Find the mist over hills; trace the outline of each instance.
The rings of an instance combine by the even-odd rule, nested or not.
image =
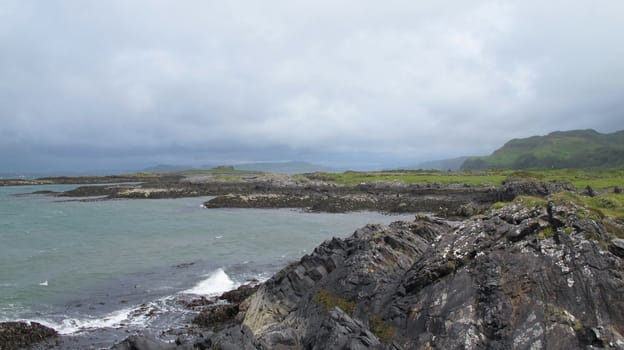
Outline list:
[[[415,166],[414,169],[431,170],[438,170],[445,171],[449,170],[454,171],[460,170],[462,164],[470,157],[464,156],[460,157],[422,162]]]
[[[624,130],[611,133],[603,134],[591,129],[585,130],[556,131],[544,136],[535,136],[518,139],[512,139],[488,156],[478,157],[470,157],[462,164],[461,169],[466,170],[501,169],[505,168],[512,169],[540,168],[547,169],[574,168],[582,169],[587,168],[602,169],[624,167]]]
[[[316,172],[331,172],[336,170],[334,169],[303,161],[278,161],[274,162],[257,162],[233,164],[224,165],[234,169],[252,171],[277,173],[290,174]],[[159,173],[173,173],[188,170],[201,170],[197,168],[189,165],[174,165],[162,164],[143,169],[142,172]],[[214,165],[203,165],[200,169],[211,169],[217,167]]]

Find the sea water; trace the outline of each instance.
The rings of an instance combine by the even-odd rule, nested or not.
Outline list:
[[[251,280],[264,280],[289,263],[312,251],[315,246],[332,237],[344,237],[367,223],[387,223],[398,220],[409,220],[412,216],[390,216],[368,212],[342,214],[310,213],[292,209],[206,209],[201,204],[210,197],[153,200],[79,200],[30,193],[43,190],[62,191],[77,187],[70,185],[39,186],[0,187],[0,321],[17,320],[34,320],[55,328],[64,334],[77,334],[97,330],[136,327],[169,327],[189,321],[176,300],[185,296],[216,295]],[[149,319],[144,313],[152,309],[160,318]]]

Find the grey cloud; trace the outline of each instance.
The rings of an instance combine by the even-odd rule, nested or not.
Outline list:
[[[382,3],[370,1],[272,1],[268,2],[142,1],[85,2],[81,1],[4,1],[0,6],[0,147],[4,171],[34,168],[45,162],[80,168],[96,155],[104,165],[173,161],[177,163],[248,160],[300,159],[335,164],[385,167],[408,164],[434,158],[488,153],[510,138],[541,134],[560,129],[595,128],[602,132],[622,129],[621,116],[624,86],[624,48],[613,40],[624,28],[624,5],[619,1],[605,1],[598,6],[579,1],[550,3],[483,1],[461,3],[444,1],[428,3],[396,0]]]

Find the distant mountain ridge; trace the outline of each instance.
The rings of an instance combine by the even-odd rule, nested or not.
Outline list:
[[[470,157],[463,156],[461,157],[446,159],[428,161],[420,163],[417,166],[413,167],[414,169],[429,170],[438,170],[445,171],[449,170],[454,171],[460,170],[462,164]]]
[[[301,161],[287,161],[285,162],[269,162],[247,163],[233,165],[235,169],[267,172],[289,174],[296,174],[316,172],[331,172],[333,169],[319,165]]]
[[[506,169],[517,169],[538,168],[549,169],[572,168],[611,168],[624,167],[624,130],[611,133],[603,134],[591,129],[584,130],[556,131],[544,136],[536,136],[511,140],[488,156],[480,157],[470,157],[461,165],[461,170]]]
[[[281,162],[260,162],[248,163],[230,164],[219,166],[222,167],[226,166],[236,170],[254,171],[263,172],[290,174],[317,172],[332,172],[334,169],[302,161],[285,161]],[[188,165],[177,165],[162,164],[142,169],[141,172],[158,173],[179,173],[187,171],[201,172],[203,170],[213,170],[216,168],[220,168],[213,165],[205,165],[199,168]]]

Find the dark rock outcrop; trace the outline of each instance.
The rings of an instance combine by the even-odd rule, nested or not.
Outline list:
[[[178,346],[178,344],[172,344],[161,342],[156,339],[152,337],[144,336],[130,336],[124,340],[114,345],[110,350],[171,350],[175,349],[180,350],[186,349],[190,350],[194,348],[190,344],[183,346]]]
[[[618,256],[622,258],[624,258],[624,239],[619,239],[617,238],[612,240],[609,246],[609,251]]]
[[[439,220],[422,217],[411,223],[398,222],[386,227],[370,225],[358,230],[350,238],[329,240],[317,247],[314,252],[281,271],[265,283],[245,302],[247,310],[240,310],[235,318],[242,320],[211,336],[209,340],[240,347],[249,346],[260,349],[417,349],[434,348],[457,349],[583,349],[589,347],[607,347],[624,348],[624,300],[620,297],[624,286],[624,261],[618,253],[618,239],[612,240],[607,251],[601,241],[609,235],[601,223],[576,216],[577,207],[551,203],[546,207],[526,208],[519,202],[480,217],[467,220],[453,227]]]
[[[35,322],[25,323],[27,322],[5,322],[0,324],[0,350],[10,350],[27,348],[44,341],[52,339],[58,336],[57,332],[52,329]]]
[[[567,182],[555,182],[551,181],[549,182],[532,179],[518,178],[512,178],[505,181],[497,191],[497,201],[511,201],[519,195],[527,195],[531,196],[544,197],[548,195],[564,191],[574,191],[575,189],[573,185]]]
[[[525,207],[521,201],[453,225],[434,218],[420,216],[413,222],[396,222],[388,226],[368,225],[344,239],[331,239],[318,246],[314,252],[280,271],[254,291],[248,287],[223,295],[232,303],[207,306],[194,321],[203,328],[201,337],[176,346],[176,350],[191,347],[206,349],[581,349],[606,347],[624,349],[624,259],[621,254],[621,239],[613,238],[603,224],[578,214],[580,209],[573,204],[549,201],[545,206]]]

